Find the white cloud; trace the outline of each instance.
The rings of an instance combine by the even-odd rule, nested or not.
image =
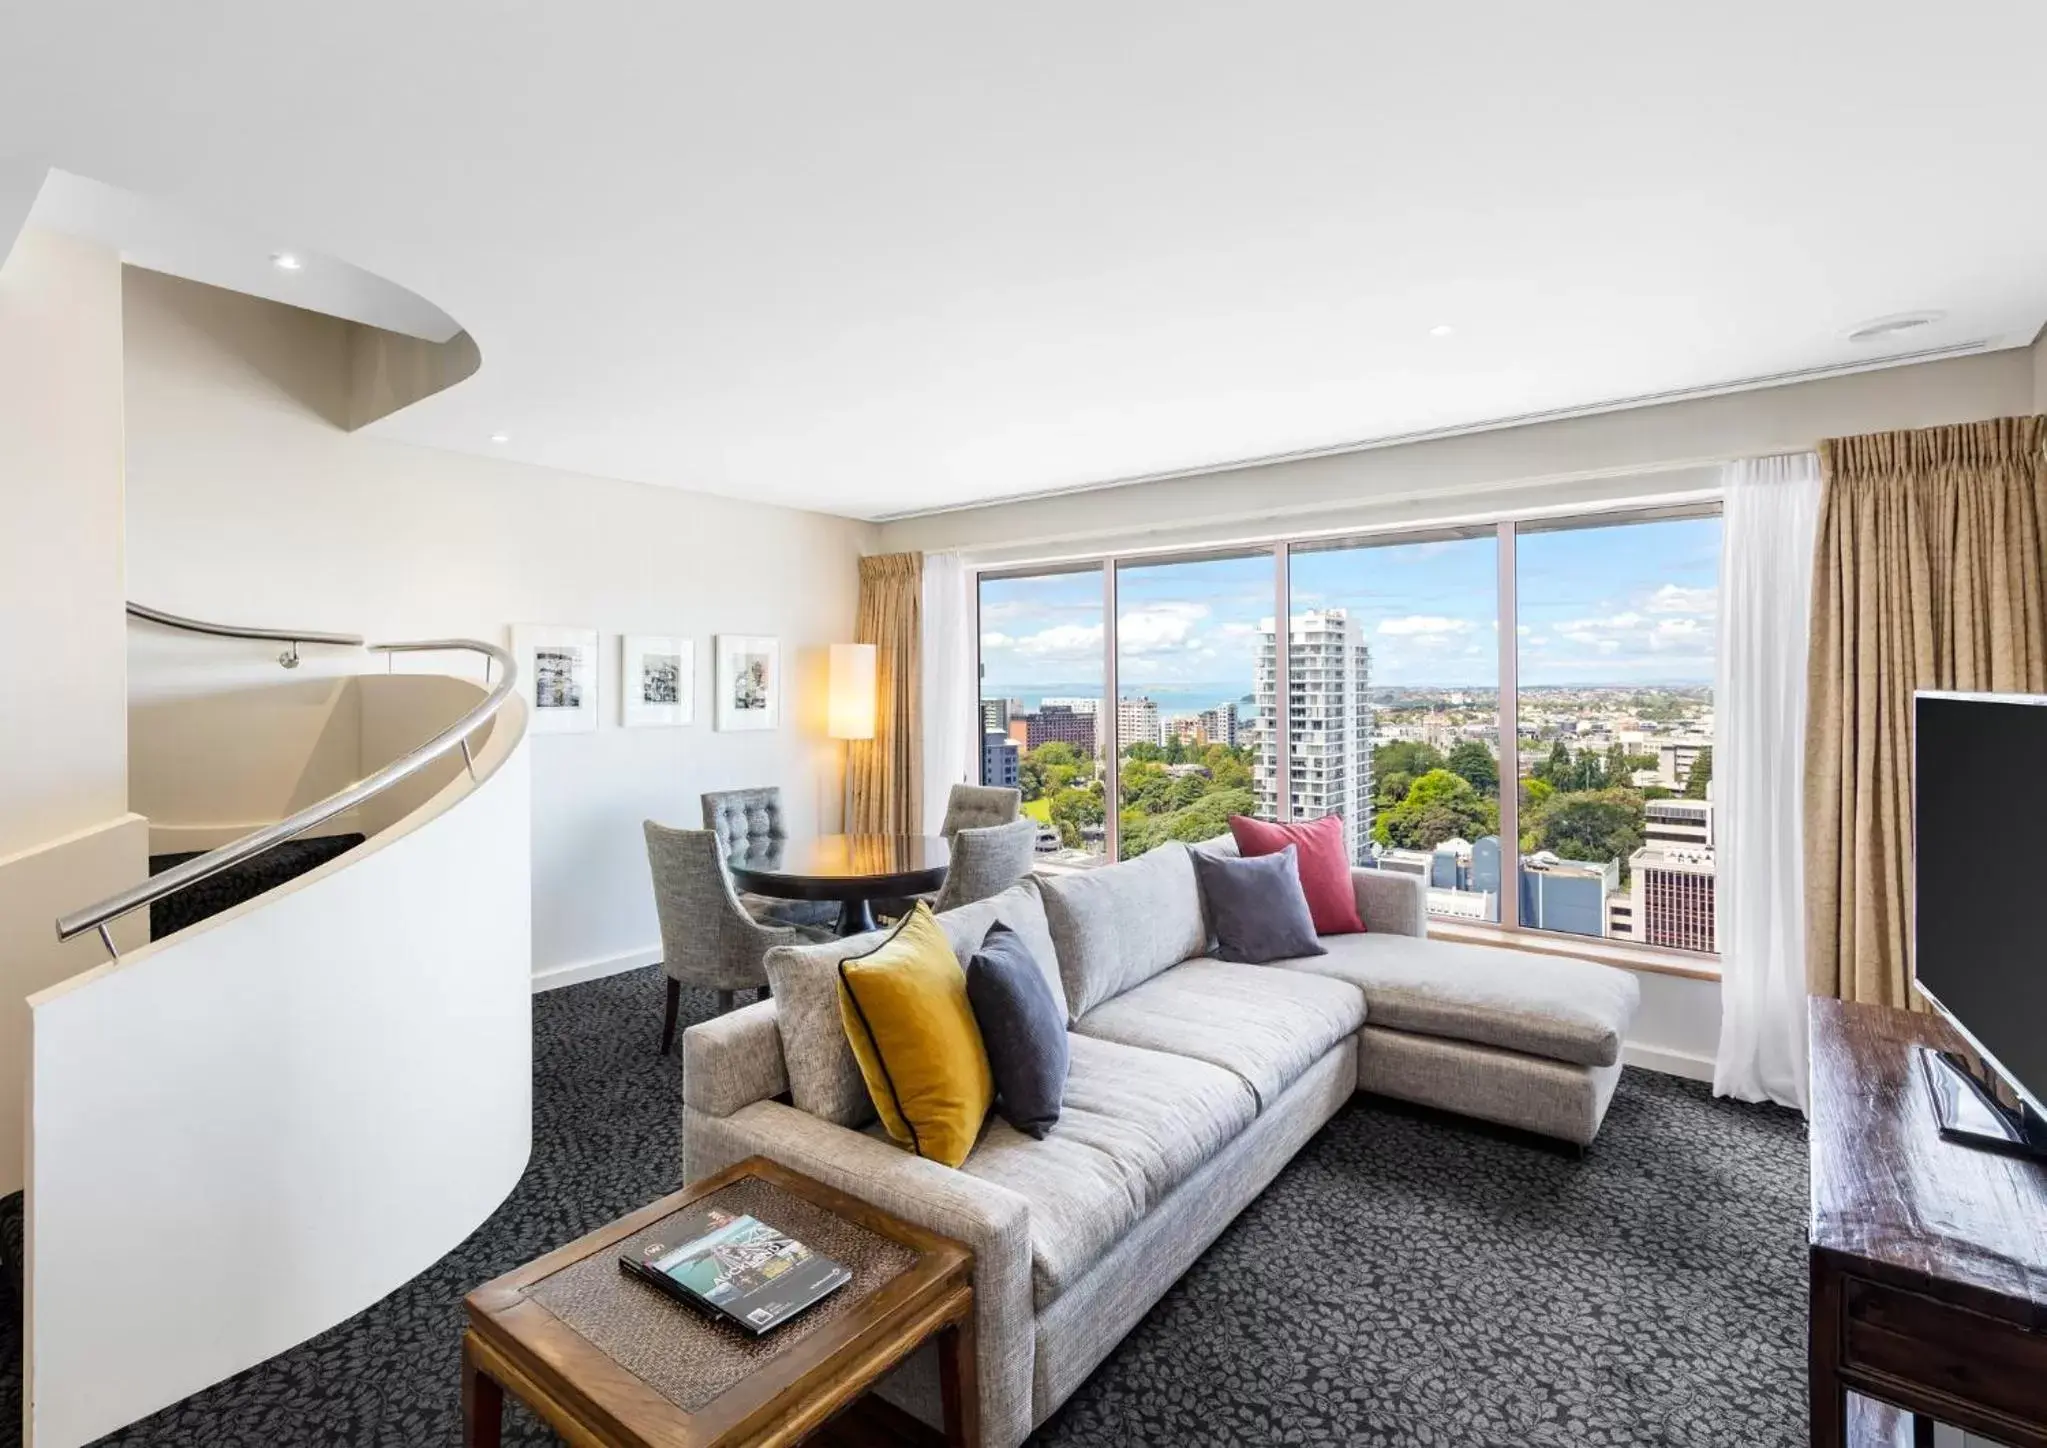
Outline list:
[[[1474,628],[1472,621],[1437,615],[1411,615],[1383,620],[1376,630],[1381,636],[1396,637],[1426,637],[1445,638],[1467,633]]]
[[[1209,605],[1193,602],[1165,602],[1145,605],[1120,615],[1118,622],[1118,645],[1122,653],[1134,655],[1158,653],[1195,646],[1197,629],[1210,614]]]
[[[981,634],[980,642],[983,649],[996,650],[1012,646],[1016,641],[1007,635],[996,631],[986,631]]]
[[[1667,583],[1656,589],[1645,605],[1653,613],[1701,616],[1711,616],[1717,612],[1717,587],[1689,587]]]

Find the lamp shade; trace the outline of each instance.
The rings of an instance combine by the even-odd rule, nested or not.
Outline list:
[[[876,649],[874,644],[831,644],[829,675],[828,733],[833,738],[845,740],[866,740],[874,738],[876,713]]]

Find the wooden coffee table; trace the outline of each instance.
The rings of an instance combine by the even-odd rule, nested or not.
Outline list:
[[[816,1432],[928,1339],[938,1339],[947,1443],[967,1446],[979,1436],[970,1250],[758,1156],[678,1192],[473,1291],[468,1297],[462,1373],[465,1441],[472,1448],[497,1448],[504,1392],[518,1396],[576,1448],[793,1444]],[[660,1238],[661,1225],[681,1210],[706,1204],[756,1216],[853,1270],[853,1280],[822,1302],[760,1339],[702,1316],[620,1270],[618,1256]]]

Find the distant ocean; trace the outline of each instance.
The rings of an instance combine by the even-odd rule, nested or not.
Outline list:
[[[1221,682],[1150,688],[1124,687],[1122,693],[1125,698],[1148,697],[1157,703],[1162,718],[1196,714],[1222,703],[1241,703],[1251,691],[1249,682],[1237,683]],[[1068,697],[1099,698],[1103,692],[1102,683],[1041,684],[1025,687],[1006,687],[993,682],[983,685],[982,698],[1020,699],[1028,712],[1036,710],[1043,699]]]

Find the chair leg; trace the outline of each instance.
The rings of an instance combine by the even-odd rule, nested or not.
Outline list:
[[[733,990],[718,990],[716,994],[716,1012],[721,1015],[734,1009],[737,993]]]
[[[671,977],[666,981],[666,999],[660,1049],[660,1054],[668,1055],[672,1048],[678,1016],[680,982]]]

